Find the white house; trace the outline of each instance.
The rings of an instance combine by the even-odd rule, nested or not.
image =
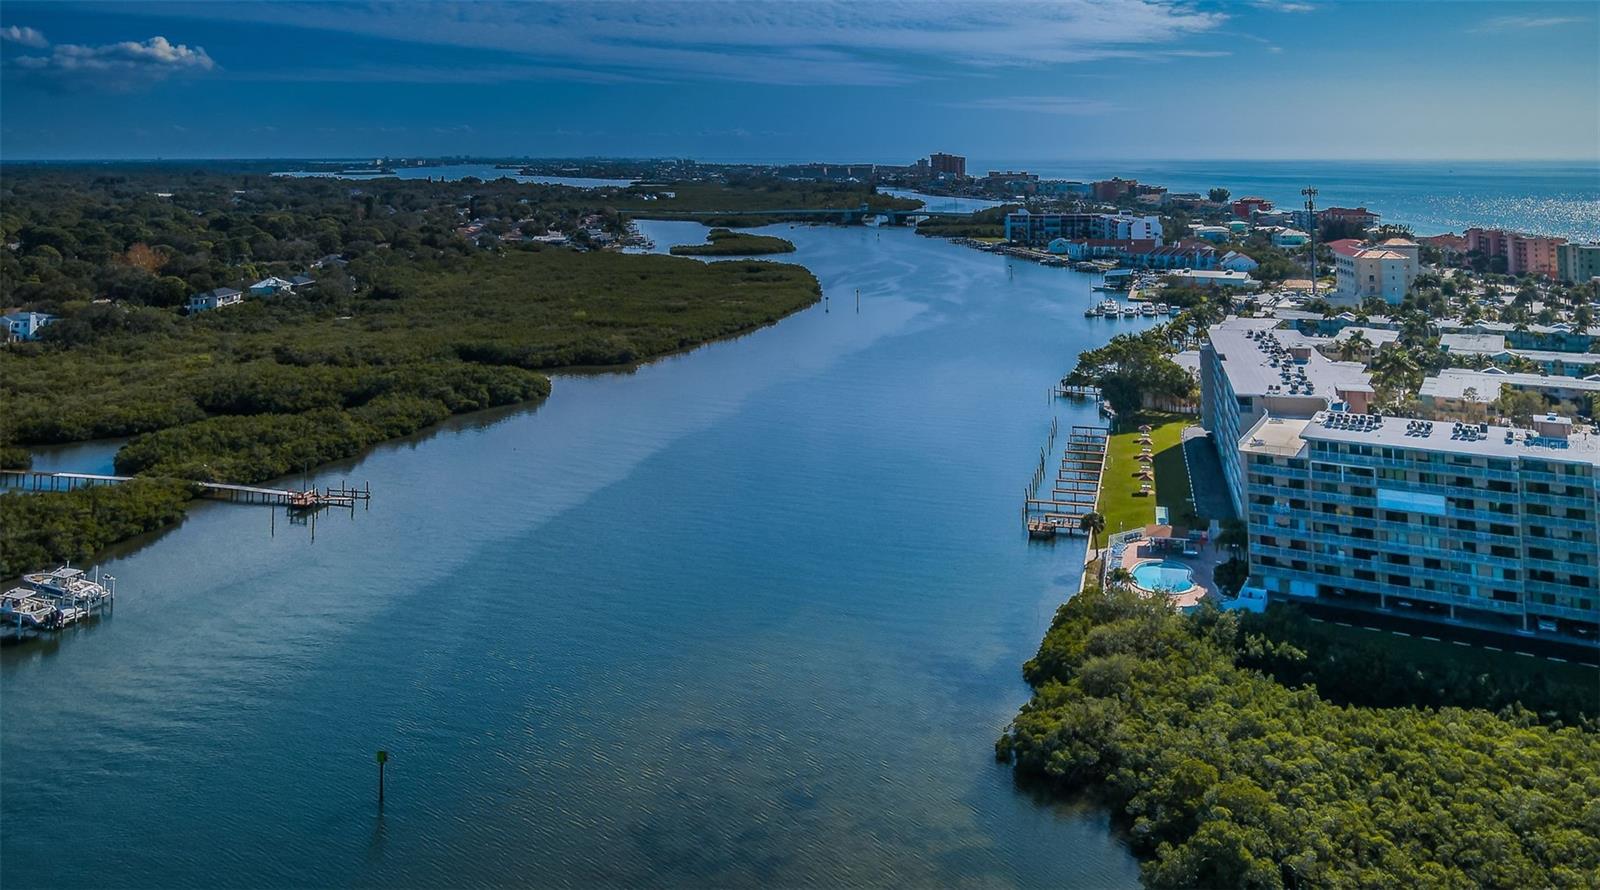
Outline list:
[[[293,285],[289,280],[272,276],[261,280],[249,286],[249,293],[253,296],[272,296],[293,291]]]
[[[1253,271],[1258,268],[1260,264],[1248,255],[1235,251],[1229,251],[1218,261],[1218,267],[1225,270],[1247,273]]]
[[[3,319],[6,326],[7,339],[14,340],[30,341],[37,339],[39,330],[57,320],[57,317],[49,314],[29,311],[4,315]]]
[[[1191,232],[1194,236],[1215,242],[1224,242],[1228,240],[1232,233],[1229,227],[1220,225],[1200,225],[1192,228]]]
[[[242,302],[244,296],[239,290],[231,288],[218,288],[191,296],[188,307],[190,313],[194,313],[236,304]]]
[[[1187,268],[1167,271],[1161,274],[1167,277],[1174,277],[1184,283],[1202,286],[1215,286],[1245,289],[1253,289],[1260,283],[1244,272],[1228,270],[1200,270]]]
[[[1294,229],[1284,229],[1273,233],[1271,242],[1277,247],[1292,247],[1304,245],[1309,242],[1310,237],[1306,232]]]

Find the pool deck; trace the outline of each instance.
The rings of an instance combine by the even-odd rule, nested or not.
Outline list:
[[[1129,571],[1142,564],[1163,561],[1184,565],[1191,570],[1193,584],[1189,589],[1180,593],[1168,594],[1168,601],[1180,609],[1194,608],[1210,591],[1217,589],[1213,577],[1216,566],[1226,561],[1226,554],[1208,542],[1197,545],[1199,556],[1187,556],[1161,552],[1147,542],[1141,542],[1125,549],[1122,555],[1121,567]]]

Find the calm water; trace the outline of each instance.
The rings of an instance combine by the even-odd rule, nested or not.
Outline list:
[[[1036,161],[986,162],[969,168],[1026,169],[1046,177],[1091,180],[1116,175],[1162,185],[1173,191],[1202,193],[1215,186],[1229,188],[1234,196],[1261,195],[1283,206],[1303,207],[1302,187],[1318,187],[1318,206],[1365,206],[1383,215],[1383,221],[1410,225],[1420,235],[1460,231],[1472,226],[1497,226],[1588,241],[1600,239],[1600,162],[1461,162],[1227,161]]]
[[[405,180],[428,179],[459,180],[470,176],[486,181],[507,178],[520,182],[531,182],[569,186],[580,188],[625,187],[633,184],[634,180],[556,176],[525,176],[512,169],[498,168],[491,164],[456,164],[421,167],[397,167],[393,173],[369,175],[348,175],[337,172],[286,171],[274,174],[280,176],[361,180],[396,178]],[[364,166],[361,161],[352,162],[352,167]]]
[[[1045,390],[1082,349],[1137,323],[1085,322],[1089,276],[1004,259],[896,230],[774,226],[823,281],[831,300],[754,334],[621,374],[562,378],[541,408],[474,417],[321,474],[372,482],[370,512],[322,514],[313,532],[255,507],[204,502],[181,528],[106,566],[121,578],[116,615],[47,643],[7,647],[0,656],[0,884],[157,887],[511,884],[549,886],[867,885],[1130,886],[1138,873],[1100,811],[1037,803],[991,760],[992,741],[1026,696],[1018,667],[1035,650],[1053,608],[1076,589],[1083,544],[1029,545],[1020,527],[1017,502],[1052,417]],[[644,223],[660,248],[704,237],[693,224]],[[374,750],[390,751],[387,807],[376,812]],[[1062,423],[1091,419],[1063,402]]]

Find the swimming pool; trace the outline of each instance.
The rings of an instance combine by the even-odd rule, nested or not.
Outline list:
[[[1132,572],[1135,584],[1147,590],[1160,590],[1173,593],[1185,592],[1193,586],[1191,570],[1185,565],[1174,562],[1162,561],[1142,564],[1134,568]]]

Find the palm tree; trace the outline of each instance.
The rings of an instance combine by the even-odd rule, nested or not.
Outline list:
[[[1364,356],[1372,344],[1363,331],[1357,329],[1341,343],[1339,353],[1342,360],[1347,361],[1352,361]]]
[[[1134,579],[1131,571],[1125,568],[1119,567],[1109,572],[1107,578],[1107,585],[1114,589],[1118,589],[1125,588],[1131,584]]]
[[[1091,535],[1093,549],[1098,552],[1098,536],[1105,530],[1105,517],[1097,512],[1089,512],[1080,517],[1079,522],[1080,528]]]

